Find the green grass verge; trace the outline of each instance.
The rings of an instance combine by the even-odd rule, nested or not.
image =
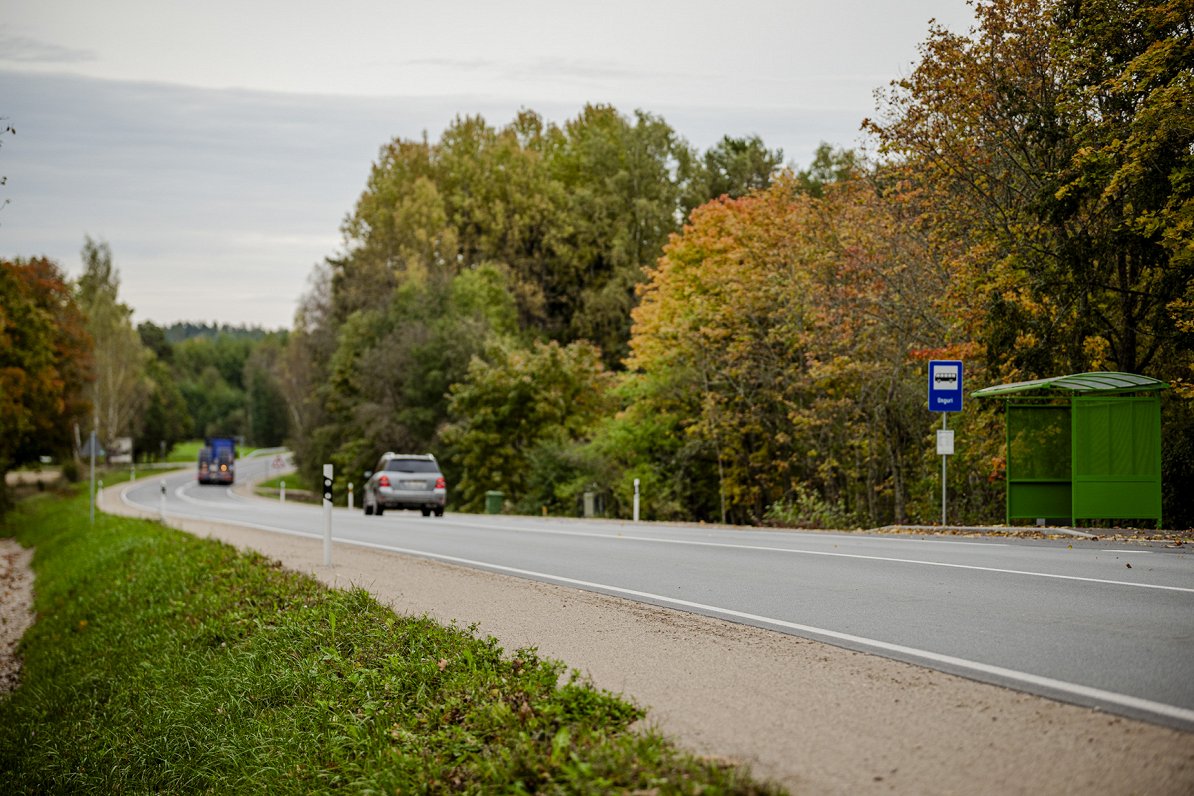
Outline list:
[[[165,459],[169,462],[197,463],[199,452],[204,445],[204,441],[199,439],[180,442],[175,444]],[[241,458],[256,450],[257,447],[237,446],[237,457]]]
[[[190,440],[175,444],[168,455],[166,460],[170,462],[183,462],[192,463],[197,462],[199,451],[203,446],[203,440]]]
[[[6,793],[141,792],[561,793],[772,793],[737,770],[681,753],[654,733],[630,730],[641,710],[572,676],[562,682],[563,664],[541,659],[530,649],[505,654],[494,640],[423,618],[397,616],[361,590],[330,590],[263,557],[140,520],[101,515],[89,526],[86,497],[46,494],[26,499],[5,520],[0,531],[35,549],[37,622],[22,639],[23,685],[0,701],[0,777]]]

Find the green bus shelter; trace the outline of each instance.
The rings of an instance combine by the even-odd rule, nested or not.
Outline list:
[[[1073,525],[1084,519],[1153,519],[1161,526],[1161,448],[1160,393],[1168,384],[1142,375],[1114,372],[1092,372],[993,386],[971,393],[976,398],[1003,398],[1006,406],[1006,517],[1009,525],[1018,520],[1064,520]]]

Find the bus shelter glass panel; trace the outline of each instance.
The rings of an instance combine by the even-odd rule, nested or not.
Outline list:
[[[1160,518],[1160,430],[1159,401],[1153,396],[1138,398],[1079,398],[1074,400],[1074,503],[1076,515],[1081,518],[1094,519]]]
[[[1009,519],[1072,519],[1072,473],[1071,412],[1069,404],[1024,404],[1010,403],[1007,407],[1007,495]]]

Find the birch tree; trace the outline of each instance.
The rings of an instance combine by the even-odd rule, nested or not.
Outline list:
[[[110,249],[106,242],[96,242],[87,236],[82,252],[84,271],[78,282],[76,293],[77,300],[87,320],[86,327],[94,341],[95,380],[89,388],[97,437],[107,449],[117,437],[136,436],[139,416],[148,403],[152,384],[147,372],[151,352],[146,348],[131,321],[132,309],[118,300],[119,274],[113,266]]]

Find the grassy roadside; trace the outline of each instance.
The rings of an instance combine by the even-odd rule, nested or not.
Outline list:
[[[38,620],[21,641],[25,666],[20,689],[0,701],[0,777],[9,793],[161,791],[500,793],[771,793],[737,770],[682,754],[655,734],[630,731],[641,710],[573,678],[560,685],[561,664],[539,659],[531,649],[505,654],[493,640],[422,618],[397,616],[362,591],[332,591],[267,559],[140,520],[99,515],[89,527],[86,496],[63,497],[46,493],[25,500],[5,520],[0,531],[35,549]]]

